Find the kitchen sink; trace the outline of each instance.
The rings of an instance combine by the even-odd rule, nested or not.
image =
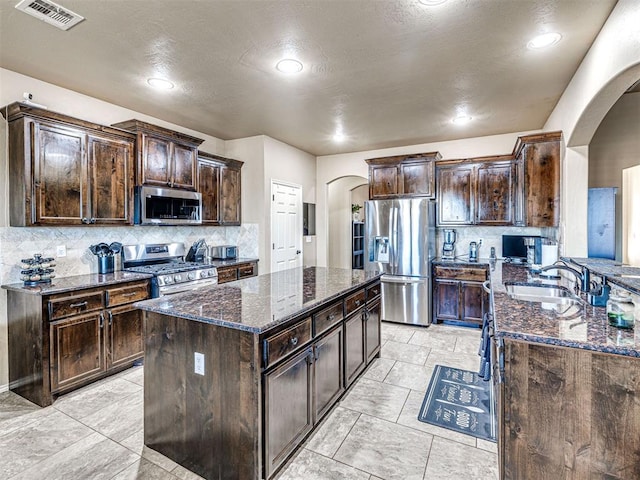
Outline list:
[[[547,303],[567,305],[581,303],[581,299],[568,289],[562,286],[541,284],[527,284],[505,283],[505,287],[508,295],[514,299],[532,302]]]

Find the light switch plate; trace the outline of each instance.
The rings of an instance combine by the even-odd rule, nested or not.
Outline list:
[[[198,352],[194,352],[194,369],[195,373],[201,375],[205,376],[205,371],[204,354]]]

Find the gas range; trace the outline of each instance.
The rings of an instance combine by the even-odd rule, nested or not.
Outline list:
[[[194,262],[187,262],[183,260],[185,253],[185,246],[180,243],[172,243],[168,244],[151,244],[127,245],[122,247],[122,262],[124,270],[141,273],[146,273],[154,275],[151,281],[152,291],[152,297],[157,297],[169,295],[207,286],[217,284],[218,275],[216,267]]]

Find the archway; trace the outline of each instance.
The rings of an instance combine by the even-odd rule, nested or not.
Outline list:
[[[352,190],[360,186],[367,184],[368,179],[358,176],[345,176],[333,180],[327,183],[328,211],[327,245],[328,249],[327,266],[339,268],[351,268],[351,227],[352,215],[351,211],[352,195]]]

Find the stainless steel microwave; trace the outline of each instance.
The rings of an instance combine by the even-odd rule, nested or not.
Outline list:
[[[200,193],[191,191],[143,186],[135,187],[134,223],[144,225],[169,225],[202,224],[202,197]]]

